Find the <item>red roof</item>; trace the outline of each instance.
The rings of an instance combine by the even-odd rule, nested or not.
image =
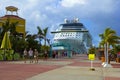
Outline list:
[[[18,19],[26,20],[16,15],[6,15],[1,17],[0,18],[1,19],[11,18]]]

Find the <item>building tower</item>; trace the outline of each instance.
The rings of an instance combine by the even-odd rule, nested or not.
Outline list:
[[[10,23],[14,22],[18,22],[17,26],[16,27],[16,31],[22,35],[24,38],[25,36],[25,30],[26,32],[25,27],[26,29],[25,24],[25,19],[22,18],[18,16],[18,8],[17,8],[13,6],[10,6],[6,7],[6,15],[5,15],[1,17],[0,18],[0,31],[2,31],[2,24],[5,23],[6,20],[9,19]]]

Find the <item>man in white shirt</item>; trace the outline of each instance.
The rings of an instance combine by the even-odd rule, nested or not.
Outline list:
[[[33,63],[33,51],[31,47],[30,50],[28,52],[30,60],[30,63]]]

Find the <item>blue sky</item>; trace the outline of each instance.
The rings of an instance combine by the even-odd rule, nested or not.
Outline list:
[[[49,27],[49,33],[47,36],[48,38],[52,38],[53,36],[50,32],[56,29],[60,23],[63,23],[65,18],[70,19],[77,18],[75,17],[79,18],[80,22],[84,24],[85,26],[90,32],[93,38],[93,41],[94,45],[97,45],[100,40],[99,36],[97,36],[101,33],[103,33],[104,29],[108,27],[111,27],[111,29],[116,30],[117,34],[120,35],[119,26],[120,28],[120,9],[119,11],[120,0],[1,0],[0,3],[0,16],[4,16],[6,12],[5,9],[6,6],[14,6],[18,8],[19,8],[18,15],[23,18],[26,19],[26,31],[28,31],[33,34],[36,34],[37,32],[37,26],[40,26],[42,29],[46,27]]]

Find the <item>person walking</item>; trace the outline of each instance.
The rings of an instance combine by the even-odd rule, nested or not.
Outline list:
[[[30,61],[30,63],[33,63],[33,51],[31,47],[28,52]]]
[[[35,63],[38,63],[38,52],[36,48],[34,51],[34,55]]]
[[[25,63],[26,63],[27,57],[27,52],[26,47],[23,52],[24,62]]]

